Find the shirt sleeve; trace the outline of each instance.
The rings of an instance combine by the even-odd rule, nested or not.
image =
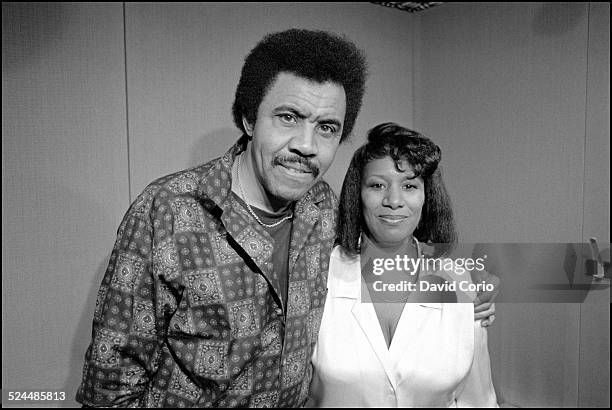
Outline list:
[[[92,340],[86,352],[81,385],[75,399],[86,406],[103,407],[124,407],[143,406],[146,402],[146,397],[151,380],[159,368],[159,360],[166,324],[164,309],[159,296],[164,287],[158,281],[153,260],[153,223],[146,221],[149,219],[128,211],[119,228],[114,248],[97,297],[92,330]]]
[[[474,355],[472,365],[469,373],[465,381],[462,392],[456,397],[457,407],[498,407],[495,391],[492,381],[490,361],[488,346],[488,336],[486,328],[482,327],[480,321],[474,321]]]

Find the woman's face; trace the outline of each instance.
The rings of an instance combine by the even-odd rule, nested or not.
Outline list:
[[[411,237],[419,223],[425,198],[424,189],[424,183],[421,177],[415,177],[411,165],[405,161],[400,162],[400,168],[405,171],[398,171],[395,163],[391,157],[377,158],[365,165],[361,187],[361,195],[363,214],[371,239],[381,247],[399,246],[408,238]]]

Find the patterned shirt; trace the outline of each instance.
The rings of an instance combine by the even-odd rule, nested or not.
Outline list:
[[[327,183],[320,181],[296,203],[290,241],[287,307],[279,297],[278,278],[272,266],[275,241],[231,195],[231,169],[236,155],[247,147],[240,139],[224,156],[200,166],[161,178],[150,184],[132,204],[121,223],[108,267],[97,297],[92,341],[86,353],[82,381],[76,400],[88,406],[204,407],[296,407],[305,403],[312,372],[310,360],[316,340],[326,294],[328,263],[335,233],[337,199]]]

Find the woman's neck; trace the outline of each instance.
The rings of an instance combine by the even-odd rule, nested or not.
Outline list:
[[[412,258],[418,258],[418,252],[417,241],[411,234],[401,242],[387,243],[375,242],[365,231],[362,235],[361,244],[362,254],[365,252],[374,254],[405,255]]]

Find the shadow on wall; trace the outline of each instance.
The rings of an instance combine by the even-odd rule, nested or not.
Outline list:
[[[82,379],[82,373],[84,362],[85,353],[92,339],[92,328],[94,313],[98,291],[107,268],[110,257],[110,252],[99,265],[91,284],[87,299],[87,307],[82,311],[70,350],[70,364],[69,373],[64,385],[63,391],[66,392],[66,400],[62,402],[60,407],[69,408],[73,408],[81,405],[75,399],[76,393]],[[109,243],[109,249],[113,246]]]
[[[2,2],[2,37],[3,51],[2,55],[3,73],[10,73],[20,71],[56,48],[51,44],[62,37],[62,27],[69,27],[69,13],[65,12],[62,4],[49,2],[43,3],[6,3]]]
[[[588,3],[557,3],[552,2],[545,3],[541,6],[536,15],[532,24],[533,31],[538,34],[550,36],[555,36],[570,32],[584,20],[584,16],[589,6]]]
[[[196,166],[207,162],[215,158],[222,156],[241,136],[241,131],[236,128],[231,128],[227,127],[214,130],[201,136],[194,145],[191,151],[188,167]]]

